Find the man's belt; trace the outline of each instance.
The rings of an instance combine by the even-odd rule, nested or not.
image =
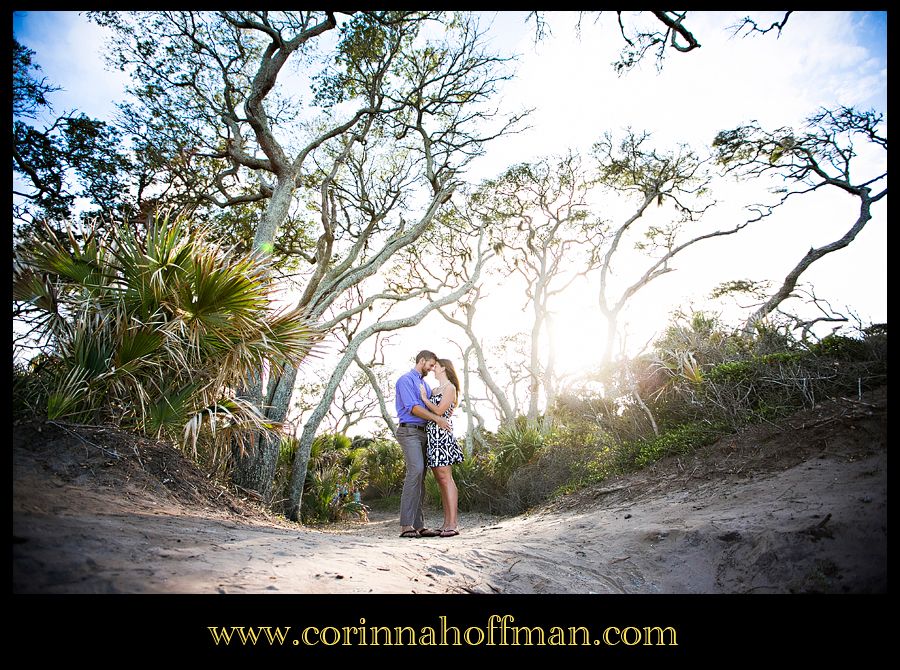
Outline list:
[[[399,425],[401,427],[413,427],[418,429],[423,430],[425,429],[425,425],[423,424],[407,422],[400,422]]]

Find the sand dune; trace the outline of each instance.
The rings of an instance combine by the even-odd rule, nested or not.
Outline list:
[[[397,514],[373,512],[368,522],[345,523],[324,529],[298,526],[204,493],[200,473],[185,473],[191,467],[175,452],[162,466],[171,475],[165,486],[152,465],[159,456],[135,447],[141,468],[120,444],[116,457],[47,428],[44,435],[22,428],[14,442],[14,593],[633,593],[886,592],[886,392],[878,395],[823,405],[778,427],[755,428],[699,451],[690,458],[668,459],[645,471],[589,489],[512,519],[462,512],[459,537],[400,539]],[[182,484],[177,496],[168,488],[174,479]],[[428,522],[439,523],[439,511],[431,511]],[[195,500],[183,493],[190,488],[199,492]]]

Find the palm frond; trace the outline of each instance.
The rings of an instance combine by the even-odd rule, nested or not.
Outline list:
[[[197,440],[204,422],[209,427],[212,439],[216,441],[217,433],[223,438],[222,442],[230,444],[233,438],[240,438],[244,436],[262,431],[276,431],[282,428],[282,424],[266,418],[254,404],[238,397],[229,397],[217,400],[195,412],[184,425],[182,435],[184,445],[190,441],[192,450],[196,451]]]
[[[111,275],[105,271],[105,253],[94,228],[90,229],[86,238],[80,242],[69,225],[67,241],[60,240],[52,230],[45,224],[42,236],[34,239],[30,245],[22,250],[23,256],[28,265],[37,270],[55,276],[73,286],[90,289],[108,284]]]
[[[322,335],[298,310],[275,312],[269,297],[272,286],[269,262],[253,254],[239,255],[212,242],[204,229],[192,228],[185,219],[160,216],[145,231],[134,225],[96,222],[86,233],[70,231],[67,239],[49,232],[18,253],[14,299],[31,302],[47,313],[33,321],[57,362],[48,374],[48,409],[53,416],[97,413],[157,435],[180,436],[196,455],[201,431],[208,430],[214,444],[282,428],[269,420],[251,402],[235,397],[235,390],[263,373],[267,366],[296,365],[313,352]]]
[[[64,359],[73,367],[83,369],[96,377],[109,371],[111,363],[114,346],[109,333],[101,324],[92,323],[86,318],[77,323],[72,332],[71,339],[63,352]]]
[[[32,269],[27,268],[14,273],[13,280],[13,300],[31,303],[44,311],[56,313],[58,309],[58,300],[56,288],[49,280],[47,275]]]
[[[85,400],[89,392],[88,378],[91,372],[83,368],[74,367],[69,369],[65,375],[59,378],[54,389],[49,395],[47,401],[47,416],[49,420],[69,419],[79,415],[86,404]]]
[[[325,333],[307,318],[303,310],[299,309],[293,309],[273,315],[266,323],[268,334],[269,356],[277,356],[290,363],[295,364],[310,355],[316,356],[316,345],[320,343]]]
[[[185,425],[190,419],[193,413],[192,403],[194,394],[197,390],[195,384],[189,383],[178,389],[164,394],[156,399],[148,408],[145,429],[150,433],[160,437],[163,433],[169,433]]]
[[[136,369],[141,362],[145,362],[148,357],[159,352],[164,340],[163,335],[157,330],[145,325],[138,324],[130,327],[124,327],[119,338],[119,344],[114,359],[115,368],[129,370]]]

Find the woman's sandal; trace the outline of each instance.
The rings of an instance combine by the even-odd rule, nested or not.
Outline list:
[[[459,535],[459,531],[456,529],[443,529],[440,533],[440,537],[451,537]]]

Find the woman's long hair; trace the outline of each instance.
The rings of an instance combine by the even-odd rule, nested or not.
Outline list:
[[[453,384],[456,390],[457,398],[457,405],[460,405],[461,396],[459,379],[452,362],[448,359],[438,359],[438,363],[443,367],[451,384]]]

